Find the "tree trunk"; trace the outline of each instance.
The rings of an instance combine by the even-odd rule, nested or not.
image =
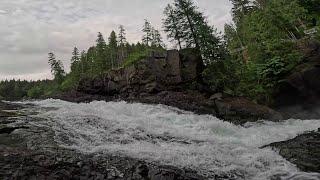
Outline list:
[[[187,17],[188,23],[190,27],[191,32],[194,40],[195,46],[196,44],[196,49],[200,51],[200,47],[198,41],[197,36],[194,29],[194,26],[191,20],[190,16],[186,11],[185,9],[185,13]]]

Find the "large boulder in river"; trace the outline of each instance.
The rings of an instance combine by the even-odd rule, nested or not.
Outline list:
[[[311,172],[316,172],[320,173],[320,128],[318,131],[310,132],[298,136],[293,139],[281,142],[271,143],[273,144],[267,145],[278,150],[280,155],[281,155],[289,161],[297,165],[298,168],[304,171]]]
[[[243,97],[225,97],[214,95],[210,98],[209,103],[214,105],[215,108],[217,113],[217,116],[227,121],[229,121],[235,124],[244,124],[248,122],[254,122],[258,120],[262,120],[277,121],[283,119],[282,115],[278,112],[266,106],[260,105],[253,102]]]
[[[304,63],[296,67],[284,80],[280,85],[278,93],[275,96],[275,104],[277,108],[288,115],[288,117],[301,118],[320,118],[320,112],[317,108],[320,104],[320,43],[312,41],[305,45],[303,51],[305,55],[304,59]]]

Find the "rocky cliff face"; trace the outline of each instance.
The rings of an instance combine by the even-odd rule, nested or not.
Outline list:
[[[320,106],[320,43],[313,41],[303,45],[304,62],[300,65],[293,69],[280,85],[279,91],[275,96],[276,103],[276,107],[281,111],[285,113],[289,117],[300,118],[304,119],[309,118],[320,118],[319,104]]]
[[[180,85],[186,84],[191,82],[195,82],[200,78],[203,68],[201,57],[192,55],[193,53],[186,55],[182,55],[176,50],[172,50],[165,53],[159,53],[153,52],[150,57],[142,60],[140,62],[128,67],[113,70],[101,77],[96,78],[92,80],[90,79],[83,79],[78,86],[78,91],[84,92],[88,94],[97,94],[109,96],[119,95],[123,96],[127,96],[145,93],[156,93],[165,90],[170,90],[180,88]]]

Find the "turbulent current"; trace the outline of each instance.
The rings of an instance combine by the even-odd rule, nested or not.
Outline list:
[[[235,179],[320,179],[320,174],[300,172],[295,166],[284,159],[274,150],[260,147],[271,143],[290,139],[301,133],[319,128],[320,120],[291,120],[280,122],[270,122],[262,121],[241,126],[237,126],[209,115],[198,115],[167,106],[159,105],[131,104],[124,102],[104,102],[100,101],[76,104],[59,100],[44,100],[31,102],[39,112],[32,124],[36,126],[49,127],[55,132],[55,141],[61,146],[77,150],[84,153],[106,153],[132,157],[160,164],[193,169],[205,177],[212,178],[216,175],[223,177]]]

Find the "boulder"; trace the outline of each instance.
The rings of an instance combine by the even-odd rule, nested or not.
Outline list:
[[[202,79],[202,73],[205,67],[204,66],[202,58],[199,54],[195,49],[185,49],[180,51],[181,67],[181,77],[184,82],[188,82]]]
[[[248,122],[254,122],[260,120],[278,121],[283,119],[282,115],[278,112],[270,108],[265,106],[259,105],[245,98],[241,97],[225,97],[220,93],[214,95],[210,98],[205,94],[201,93],[197,91],[187,91],[178,92],[172,91],[162,91],[158,93],[154,94],[147,93],[139,96],[140,97],[131,97],[124,100],[131,102],[139,102],[151,104],[164,104],[170,106],[176,107],[180,109],[193,112],[199,114],[207,114],[215,116],[219,118],[237,125],[243,125]]]
[[[227,121],[232,122],[232,123],[241,125],[246,123],[249,122],[254,122],[258,120],[278,121],[283,119],[282,115],[278,112],[266,106],[260,105],[253,102],[245,98],[241,97],[223,97],[216,95],[217,99],[216,97],[213,101],[215,101],[213,103],[211,99],[208,104],[214,104],[214,106],[217,112],[218,116],[219,117]]]
[[[308,43],[310,44],[305,45],[306,47],[302,49],[305,55],[304,59],[304,63],[298,66],[280,83],[278,92],[275,95],[275,107],[280,111],[287,115],[288,118],[299,118],[303,119],[314,118],[320,118],[320,113],[317,108],[320,104],[320,44],[313,42]]]
[[[181,71],[181,64],[179,52],[176,50],[171,50],[167,52],[167,56],[166,61],[167,67],[166,72],[167,70],[167,83],[170,84],[178,84],[182,82]]]
[[[283,156],[286,159],[297,166],[297,167],[303,171],[312,172],[316,172],[320,173],[320,128],[319,130],[314,132],[310,132],[298,136],[293,139],[281,142],[271,143],[273,144],[267,145],[279,151],[279,154]]]

